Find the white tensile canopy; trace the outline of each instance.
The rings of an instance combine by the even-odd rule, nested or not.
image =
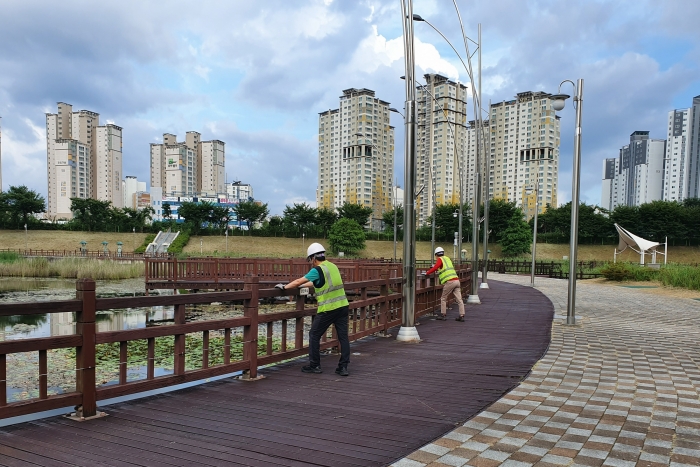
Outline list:
[[[617,254],[621,253],[629,248],[640,254],[640,264],[645,264],[645,254],[650,254],[652,257],[652,264],[656,264],[656,254],[658,253],[664,255],[664,264],[666,264],[667,246],[667,241],[663,244],[647,240],[637,236],[628,231],[616,223],[614,225],[618,232],[619,236],[619,243],[617,248],[615,251],[615,262]],[[658,247],[663,246],[665,247],[663,252],[658,251]]]

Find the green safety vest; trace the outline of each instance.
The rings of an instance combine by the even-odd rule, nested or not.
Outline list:
[[[454,279],[458,277],[451,261],[447,256],[441,256],[442,265],[439,271],[439,279],[441,284],[445,284],[448,281]]]
[[[349,305],[345,292],[341,276],[337,266],[328,261],[324,261],[319,266],[323,273],[325,281],[323,286],[316,289],[318,306],[317,313],[322,313],[335,310],[344,306]]]

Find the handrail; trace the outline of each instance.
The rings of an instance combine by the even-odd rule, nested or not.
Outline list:
[[[74,405],[81,406],[80,412],[84,418],[97,414],[97,401],[109,398],[146,391],[241,371],[249,378],[256,379],[258,366],[275,363],[306,354],[309,348],[304,343],[304,319],[316,315],[316,306],[306,306],[306,298],[296,290],[280,291],[262,284],[258,276],[247,275],[242,291],[162,296],[96,299],[95,281],[88,279],[76,280],[76,300],[0,305],[0,316],[32,313],[58,313],[68,311],[76,311],[76,333],[72,335],[0,342],[0,419]],[[390,277],[391,269],[382,270],[380,278],[344,283],[351,300],[349,311],[349,338],[354,341],[375,333],[387,333],[390,328],[401,324],[402,278]],[[110,309],[174,304],[174,325],[96,333],[95,311]],[[22,352],[38,352],[39,370],[38,398],[13,402],[7,400],[7,355]],[[48,349],[76,348],[76,392],[48,396]],[[185,322],[185,304],[232,302],[243,303],[243,316],[205,321]],[[117,384],[100,386],[96,383],[96,345],[119,342],[119,376]],[[435,312],[439,306],[440,285],[435,284],[435,277],[420,276],[417,281],[415,307],[415,317]],[[145,378],[134,381],[127,381],[127,360],[129,341],[147,340],[148,355]],[[155,338],[174,336],[173,375],[155,376]],[[202,360],[199,368],[186,369],[185,335],[193,333],[202,333]],[[258,307],[259,299],[275,297],[285,295],[295,301],[295,310],[261,313]],[[223,355],[223,363],[212,366],[209,355],[215,350],[211,332],[216,332],[224,337],[219,350]],[[322,337],[321,350],[339,346],[334,328]],[[463,290],[469,291],[471,274],[468,267],[457,266]],[[232,350],[238,344],[242,349],[242,356],[236,359]],[[242,341],[234,343],[233,338],[242,331]],[[261,334],[257,333],[260,325],[266,330]]]

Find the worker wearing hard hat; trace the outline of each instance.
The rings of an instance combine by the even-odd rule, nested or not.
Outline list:
[[[341,353],[339,362],[335,373],[341,376],[348,376],[348,367],[350,352],[348,332],[348,319],[349,303],[346,296],[341,276],[337,266],[325,259],[325,249],[320,243],[312,243],[307,250],[307,261],[312,263],[312,268],[306,275],[287,284],[278,284],[274,287],[282,289],[314,286],[318,305],[317,314],[314,318],[309,334],[309,365],[302,367],[302,373],[322,373],[320,362],[320,339],[326,332],[330,325],[334,325],[339,340]]]
[[[441,320],[446,320],[446,304],[448,296],[453,293],[458,304],[459,310],[459,316],[455,319],[458,321],[464,321],[465,310],[463,300],[461,295],[460,280],[455,271],[452,261],[444,253],[444,249],[438,246],[434,252],[436,259],[435,265],[424,273],[428,275],[439,271],[439,282],[444,285],[441,297],[441,316],[437,318]]]

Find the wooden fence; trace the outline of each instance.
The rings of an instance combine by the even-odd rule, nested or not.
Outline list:
[[[294,310],[260,314],[258,304],[261,299],[279,296],[284,293],[277,289],[260,287],[260,277],[246,275],[243,290],[166,296],[111,298],[96,298],[95,282],[89,278],[76,281],[76,300],[70,300],[0,305],[0,316],[71,312],[76,315],[76,331],[74,335],[16,340],[0,342],[0,419],[69,406],[81,406],[82,417],[95,416],[99,400],[157,389],[243,370],[251,378],[256,378],[258,366],[279,362],[306,354],[308,350],[304,343],[304,318],[316,315],[316,307],[308,307],[297,291],[285,291],[297,302]],[[351,341],[376,333],[386,333],[391,328],[401,324],[402,302],[402,278],[392,278],[388,269],[381,272],[380,278],[346,283],[346,291],[359,299],[350,302],[349,331]],[[174,324],[120,331],[96,332],[96,311],[150,306],[174,306]],[[22,352],[38,352],[38,398],[13,402],[7,401],[7,355]],[[52,395],[48,394],[48,365],[47,350],[64,348],[76,348],[75,391]],[[185,306],[193,304],[206,304],[214,302],[243,303],[243,315],[239,317],[186,323]],[[101,386],[96,383],[96,345],[119,342],[119,375],[117,384]],[[416,284],[415,317],[431,313],[439,308],[440,286],[433,283],[434,278],[419,277]],[[174,369],[172,375],[155,377],[155,338],[174,336]],[[147,365],[144,378],[127,381],[128,343],[136,340],[147,340]],[[185,337],[192,333],[201,333],[203,344],[201,367],[189,370],[185,368]],[[210,332],[223,333],[223,364],[210,365],[211,350]],[[231,352],[232,330],[242,330],[242,357],[235,361]],[[463,292],[470,290],[470,270],[465,267],[458,270]],[[328,349],[338,345],[334,330],[322,338],[321,349]],[[276,327],[281,335],[279,349],[273,348],[273,331]],[[289,321],[294,322],[294,334],[291,340],[287,334]],[[264,351],[258,352],[258,340],[264,341]]]
[[[257,276],[262,284],[290,281],[306,274],[309,270],[309,263],[302,259],[298,259],[224,258],[207,257],[182,259],[172,258],[148,258],[144,259],[145,271],[145,285],[147,290],[160,289],[225,289],[236,290],[242,288],[244,278],[249,274]],[[333,261],[338,267],[344,282],[354,282],[378,279],[383,271],[387,271],[390,278],[402,277],[402,264],[387,262],[383,259],[373,260],[352,260],[334,259]]]

